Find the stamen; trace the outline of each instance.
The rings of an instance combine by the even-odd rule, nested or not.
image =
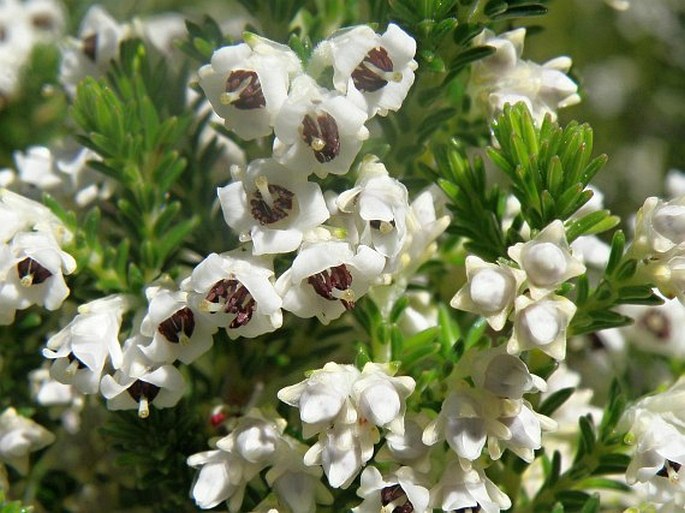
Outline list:
[[[170,342],[175,343],[187,343],[192,335],[194,331],[195,324],[194,315],[190,308],[184,307],[176,312],[168,318],[161,322],[158,327],[158,331]]]
[[[384,488],[380,491],[381,497],[381,513],[412,513],[414,509],[413,505],[408,499],[405,492],[398,483]]]
[[[271,193],[269,190],[269,186],[268,179],[264,176],[260,176],[255,180],[255,184],[261,196],[261,200],[265,202],[269,208],[273,208],[274,201]]]
[[[393,63],[385,49],[380,46],[369,51],[352,73],[351,76],[354,84],[357,89],[362,92],[373,92],[378,90],[385,86],[389,81],[398,82],[402,81],[402,73],[398,71],[393,71]]]
[[[154,401],[160,390],[158,386],[141,380],[137,380],[126,390],[129,394],[138,404],[138,414],[140,418],[147,418],[149,415],[149,403]]]
[[[461,508],[457,510],[454,510],[450,513],[476,513],[480,512],[482,508],[478,503],[476,506]]]
[[[138,416],[141,418],[147,418],[149,415],[149,404],[147,399],[145,396],[141,396],[139,403],[138,410]]]
[[[226,313],[236,314],[236,316],[230,324],[229,328],[234,329],[246,325],[252,318],[256,305],[255,301],[245,286],[237,280],[233,279],[224,279],[215,283],[210,290],[202,304],[202,308],[211,313],[215,313],[222,310]],[[215,303],[216,307],[210,305]]]
[[[304,118],[302,124],[302,137],[306,144],[313,150],[315,158],[321,163],[329,162],[339,155],[340,151],[340,141],[338,127],[336,121],[330,114],[324,112],[314,117],[308,114]]]
[[[380,231],[383,235],[390,233],[394,229],[396,225],[394,220],[391,220],[390,222],[378,220],[371,220],[369,223],[372,228]]]
[[[242,110],[250,110],[265,107],[266,103],[257,72],[249,70],[234,70],[229,75],[226,81],[225,92],[220,95],[219,101],[224,105],[232,105],[236,108]]]
[[[54,18],[47,13],[38,13],[31,18],[31,23],[35,28],[43,30],[52,30],[54,27]]]
[[[96,62],[96,56],[98,35],[95,33],[82,39],[82,51],[91,61]]]
[[[42,283],[53,274],[50,271],[29,256],[17,264],[17,270],[21,285],[25,287],[29,287],[32,285],[37,285]]]
[[[352,281],[352,275],[344,264],[322,271],[314,275],[308,277],[307,281],[314,289],[317,294],[326,299],[331,300],[340,300],[347,310],[351,310],[354,306],[355,297],[354,292],[350,289]]]
[[[268,183],[267,177],[261,176],[254,181],[257,189],[253,194],[253,198],[250,200],[251,212],[254,218],[259,221],[261,225],[268,225],[279,221],[289,216],[294,206],[293,201],[294,193],[278,185]]]
[[[75,359],[69,363],[69,364],[65,370],[66,375],[73,377],[76,373],[79,367],[79,361]]]
[[[639,324],[655,336],[661,341],[665,341],[670,338],[671,330],[671,324],[669,318],[662,313],[656,310],[650,310],[640,319]]]
[[[682,466],[680,463],[669,460],[666,460],[663,467],[656,473],[657,476],[664,477],[668,478],[669,481],[674,484],[678,483],[680,479],[678,473]]]

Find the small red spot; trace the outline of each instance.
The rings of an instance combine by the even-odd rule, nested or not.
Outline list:
[[[211,415],[210,420],[211,425],[215,428],[219,426],[226,420],[227,416],[224,412],[218,412]]]

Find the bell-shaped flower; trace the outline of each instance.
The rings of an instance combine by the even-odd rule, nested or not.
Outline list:
[[[507,103],[512,105],[519,102],[525,102],[537,125],[541,125],[545,115],[550,115],[554,122],[557,109],[580,103],[580,97],[577,93],[578,87],[566,74],[571,66],[571,59],[567,57],[559,57],[551,60],[542,65],[520,59],[526,30],[521,28],[495,36],[492,31],[486,29],[473,39],[474,46],[490,46],[496,50],[493,54],[474,63],[468,88],[472,97],[488,116],[493,117],[499,114]]]
[[[55,437],[52,433],[29,418],[19,415],[13,407],[4,410],[0,417],[0,461],[8,464],[15,468],[20,474],[27,474],[29,467],[29,453],[41,449],[54,442]]]
[[[520,352],[537,348],[558,361],[564,360],[566,352],[566,331],[577,309],[573,302],[561,296],[550,295],[536,301],[522,294],[515,300],[515,316],[513,333],[507,344],[507,351],[511,354],[519,354]]]
[[[411,467],[401,467],[391,474],[384,478],[378,469],[370,466],[365,468],[361,476],[360,485],[357,491],[357,495],[364,499],[360,505],[352,509],[352,513],[402,512],[425,513],[429,512],[429,501],[430,497],[428,489],[422,486],[422,482]]]
[[[73,240],[73,235],[55,215],[45,206],[35,201],[4,188],[0,187],[0,240],[0,244],[10,242],[19,232],[34,231],[51,233],[60,246],[66,244]]]
[[[369,26],[361,25],[341,30],[318,45],[313,54],[313,66],[319,68],[333,65],[333,85],[340,92],[344,94],[356,105],[367,112],[369,119],[377,114],[384,116],[390,111],[398,111],[414,81],[416,44],[415,40],[395,24],[391,23],[382,35],[377,34]]]
[[[289,507],[291,511],[301,513],[315,513],[317,509],[317,504],[328,505],[332,504],[333,498],[329,490],[321,481],[322,469],[317,466],[305,466],[303,459],[308,447],[291,437],[286,436],[282,438],[283,443],[279,446],[275,461],[272,467],[266,474],[266,480],[278,497],[280,501]]]
[[[566,281],[585,272],[586,268],[582,262],[573,256],[567,241],[563,223],[559,220],[555,220],[541,231],[534,239],[525,243],[519,243],[509,248],[508,254],[526,273],[527,281],[531,297],[538,299],[553,291]]]
[[[131,26],[123,24],[119,24],[101,5],[92,5],[84,16],[79,29],[79,35],[77,39],[71,38],[65,44],[63,49],[59,75],[60,82],[71,97],[75,96],[78,84],[87,76],[99,77],[105,73],[109,68],[111,61],[118,59],[120,43],[131,36]]]
[[[390,177],[386,168],[374,155],[365,158],[359,169],[359,176],[354,188],[341,193],[336,201],[339,211],[354,215],[360,243],[371,247],[386,258],[390,259],[397,256],[405,244],[407,235],[406,219],[409,209],[407,188],[399,181]]]
[[[685,338],[680,328],[685,322],[685,307],[676,299],[666,299],[662,305],[625,305],[621,307],[621,313],[633,318],[635,322],[620,329],[621,333],[629,340],[630,344],[648,353],[659,354],[672,358],[681,359],[685,357]]]
[[[430,470],[430,447],[423,443],[422,436],[425,429],[431,420],[424,412],[416,414],[408,414],[404,420],[405,428],[402,434],[394,432],[388,432],[384,434],[385,444],[375,455],[374,460],[380,463],[389,462],[393,462],[408,466],[412,468],[417,472],[426,473]]]
[[[70,293],[63,276],[70,274],[76,269],[76,263],[73,257],[62,250],[51,232],[22,232],[15,235],[9,245],[0,246],[0,325],[13,322],[16,310],[23,310],[34,304],[40,305],[51,311],[57,310]]]
[[[459,368],[464,368],[463,372],[471,378],[476,386],[484,388],[499,397],[517,400],[522,398],[524,394],[546,391],[547,383],[540,377],[531,373],[525,363],[517,356],[508,354],[504,345],[494,348],[467,352],[457,364]]]
[[[201,313],[215,326],[223,327],[232,339],[239,337],[251,338],[277,329],[282,325],[281,298],[276,292],[272,281],[274,274],[270,259],[253,256],[247,248],[241,247],[236,250],[220,254],[212,253],[194,268],[191,276],[182,282],[181,289],[188,292],[188,301],[192,309]]]
[[[102,372],[108,364],[117,369],[123,362],[123,355],[119,339],[122,317],[130,307],[131,299],[126,296],[118,294],[95,300],[80,306],[77,314],[69,324],[49,339],[43,352],[44,357],[53,361],[50,371],[52,377],[64,384],[73,384],[81,393],[92,394],[98,391]]]
[[[115,410],[137,409],[140,418],[147,418],[149,414],[149,406],[153,405],[158,408],[172,407],[176,405],[185,391],[185,383],[182,374],[172,365],[158,365],[148,359],[142,351],[141,346],[149,344],[149,340],[141,335],[137,335],[125,342],[122,366],[112,375],[106,374],[102,379],[100,385],[100,391],[107,401],[108,409]]]
[[[485,474],[483,470],[474,468],[463,469],[459,461],[452,460],[447,465],[438,484],[430,490],[432,508],[439,508],[445,512],[454,512],[475,513],[481,511],[485,513],[498,513],[511,507],[511,501]]]
[[[283,166],[272,159],[259,159],[251,161],[244,173],[238,172],[234,177],[235,181],[217,190],[225,221],[239,236],[242,241],[252,240],[254,255],[286,253],[296,250],[301,244],[305,232],[322,224],[330,215],[319,185],[315,183],[306,181],[302,174]]]
[[[332,427],[319,435],[318,440],[306,453],[303,460],[306,465],[321,465],[327,477],[330,486],[334,488],[346,488],[350,485],[361,469],[373,456],[374,446],[380,439],[379,431],[375,426],[367,422],[358,421],[350,423],[337,423]]]
[[[279,112],[275,122],[274,158],[284,165],[306,175],[313,173],[322,178],[329,174],[344,174],[348,172],[364,141],[370,136],[368,130],[364,125],[367,119],[367,114],[343,96],[319,87],[315,81],[307,75],[300,75],[293,82],[290,94]]]
[[[635,223],[635,234],[632,251],[639,258],[651,257],[655,255],[660,256],[671,251],[677,251],[679,255],[685,248],[685,196],[681,196],[666,202],[656,197],[650,197],[646,199],[643,205],[638,211]]]
[[[526,462],[531,463],[534,459],[534,451],[542,447],[542,431],[554,431],[557,425],[555,421],[534,411],[531,405],[526,401],[521,401],[517,412],[513,415],[508,415],[499,419],[511,432],[511,437],[503,440],[493,440],[494,443],[490,445],[490,453],[498,460],[502,448],[509,449]]]
[[[241,456],[244,460],[261,468],[271,464],[275,461],[277,451],[282,441],[282,435],[286,425],[286,421],[280,417],[264,415],[258,408],[253,408],[245,415],[241,417],[233,431],[227,436],[217,442],[217,447],[228,452],[232,451]]]
[[[448,444],[460,458],[464,467],[469,467],[471,462],[479,458],[488,438],[491,437],[496,440],[505,440],[511,438],[511,432],[499,419],[511,413],[518,411],[518,403],[500,398],[485,390],[461,386],[449,393],[443,403],[438,417],[425,428],[422,439],[424,444],[431,446],[442,440],[446,440]]]
[[[343,365],[328,361],[321,369],[313,370],[306,379],[294,385],[288,386],[280,390],[277,395],[281,401],[300,410],[300,418],[303,423],[303,434],[307,438],[331,425],[337,419],[347,423],[355,422],[358,414],[350,400],[354,384],[359,378],[361,374],[353,365]]]
[[[317,317],[324,325],[341,316],[345,311],[353,308],[356,301],[367,292],[372,283],[377,279],[385,264],[383,256],[367,246],[359,245],[355,252],[349,243],[341,241],[325,241],[304,244],[292,264],[291,268],[285,271],[276,282],[276,290],[283,299],[283,308],[302,318]]]
[[[515,299],[525,278],[525,272],[500,263],[496,264],[488,263],[476,256],[470,254],[466,259],[466,267],[467,283],[455,294],[449,305],[457,309],[478,314],[484,317],[493,330],[498,331],[502,330],[513,307]]]
[[[140,333],[146,337],[152,338],[152,342],[148,345],[141,348],[146,356],[155,362],[172,363],[177,360],[187,364],[192,362],[210,349],[213,343],[213,333],[216,329],[208,320],[190,306],[187,301],[187,292],[179,291],[173,291],[157,286],[146,288],[146,293],[149,303],[147,314],[143,319],[140,328]]]
[[[224,121],[226,127],[236,132],[239,137],[249,140],[271,134],[277,116],[287,96],[292,78],[301,72],[301,64],[295,53],[288,47],[253,34],[246,33],[244,43],[217,49],[212,56],[210,64],[203,66],[199,71],[199,82],[214,110]]]
[[[361,374],[352,386],[352,398],[357,407],[360,418],[365,419],[378,427],[382,427],[401,435],[404,431],[404,417],[406,410],[406,398],[414,391],[415,385],[414,379],[408,376],[393,377],[397,370],[396,365],[369,362],[364,365]]]

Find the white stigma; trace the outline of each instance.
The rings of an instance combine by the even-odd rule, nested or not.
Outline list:
[[[143,396],[142,394],[139,401],[138,410],[138,414],[139,418],[147,418],[149,415],[149,403],[147,397]]]
[[[350,289],[341,290],[333,288],[331,295],[336,298],[342,301],[347,301],[345,302],[351,303],[355,302],[355,296],[354,292]]]
[[[273,207],[273,197],[269,190],[269,186],[268,179],[264,176],[258,176],[255,181],[255,185],[260,193],[263,201],[271,208]]]
[[[20,284],[24,287],[28,288],[28,287],[32,286],[33,282],[33,276],[32,274],[28,274],[20,278]]]
[[[67,368],[66,367],[65,373],[69,376],[74,376],[76,373],[78,369],[79,361],[75,359],[71,361]]]
[[[320,151],[324,149],[326,145],[325,141],[322,139],[318,137],[313,137],[310,146],[314,151]]]
[[[243,80],[235,91],[230,92],[226,91],[219,96],[219,100],[221,104],[225,105],[229,105],[238,100],[245,89],[250,85],[251,81],[251,77],[249,76]]]

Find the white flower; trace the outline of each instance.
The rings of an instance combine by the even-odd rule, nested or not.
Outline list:
[[[395,258],[404,246],[407,236],[406,219],[409,209],[407,188],[399,181],[389,176],[386,168],[374,155],[365,158],[358,171],[359,176],[354,188],[340,194],[336,202],[340,212],[356,214],[355,219],[360,243],[370,246],[386,258]]]
[[[361,469],[373,455],[374,445],[380,441],[380,435],[377,428],[370,423],[362,422],[344,423],[338,422],[331,428],[320,434],[318,440],[307,452],[304,457],[304,465],[321,465],[327,477],[330,486],[334,488],[347,488]]]
[[[635,237],[633,245],[633,250],[637,257],[646,257],[655,254],[660,256],[672,250],[677,250],[680,254],[685,248],[685,196],[680,196],[667,202],[655,197],[647,198],[637,214],[635,225]]]
[[[622,333],[630,343],[644,351],[676,358],[685,358],[685,335],[680,328],[685,321],[685,307],[676,299],[667,300],[661,305],[625,305],[621,308],[621,312],[633,318],[635,322],[631,325],[621,328]]]
[[[575,313],[577,308],[573,302],[561,296],[551,295],[536,301],[522,295],[515,300],[515,316],[513,333],[507,344],[507,351],[511,354],[518,354],[522,351],[538,348],[556,360],[564,360],[566,352],[566,331]]]
[[[415,385],[414,379],[408,376],[393,377],[397,370],[397,366],[389,364],[380,364],[369,362],[364,365],[361,374],[354,383],[352,387],[352,398],[357,406],[360,417],[369,421],[379,427],[383,427],[393,432],[401,435],[404,431],[404,417],[406,410],[406,398],[414,391]]]
[[[15,0],[5,0],[0,7],[0,27],[3,36],[0,40],[0,93],[3,97],[10,98],[16,94],[20,83],[21,69],[28,59],[34,43],[34,29],[27,20],[24,5]]]
[[[422,412],[418,414],[410,414],[405,417],[405,428],[403,433],[388,432],[384,434],[386,444],[379,450],[374,459],[378,462],[397,462],[403,465],[409,466],[418,472],[427,473],[430,469],[429,446],[423,443],[422,436],[424,430],[430,422],[428,416]]]
[[[61,3],[55,0],[28,0],[23,3],[24,14],[32,28],[34,37],[36,41],[47,43],[54,41],[62,35],[65,24],[65,15],[64,8]]]
[[[132,22],[132,33],[141,38],[148,43],[163,55],[168,58],[173,57],[173,53],[176,49],[175,43],[182,38],[187,37],[187,31],[185,23],[186,17],[179,13],[168,12],[141,19],[136,17]],[[176,64],[172,59],[170,65]]]
[[[498,513],[511,507],[511,501],[485,474],[482,470],[473,468],[466,470],[456,461],[452,460],[447,466],[439,483],[430,490],[432,508],[440,508],[446,512],[455,512],[473,513],[480,511],[487,513]]]
[[[512,434],[500,419],[510,414],[514,414],[518,409],[518,403],[508,400],[498,398],[491,393],[483,389],[475,389],[462,386],[448,394],[442,406],[438,417],[425,428],[422,439],[425,445],[434,445],[444,439],[459,457],[463,459],[462,464],[468,468],[470,462],[479,458],[489,436],[494,440],[511,438]],[[496,446],[491,452],[491,457],[500,456]]]
[[[52,443],[55,439],[53,434],[32,420],[17,414],[16,409],[9,407],[0,416],[0,460],[12,466],[21,474],[27,474],[29,465],[29,452],[37,451]]]
[[[276,290],[283,299],[283,308],[300,317],[306,318],[316,316],[324,325],[341,316],[344,311],[353,308],[356,301],[365,294],[373,281],[377,279],[385,263],[385,259],[378,253],[367,246],[360,245],[355,253],[349,243],[340,241],[329,241],[303,245],[299,253],[294,260],[291,267],[280,276],[276,282]]]
[[[531,405],[526,401],[521,401],[517,412],[513,415],[508,415],[499,419],[503,425],[507,427],[511,433],[511,437],[493,443],[498,449],[489,448],[495,459],[499,458],[497,451],[502,446],[509,449],[526,462],[531,463],[534,459],[534,451],[542,447],[542,430],[551,431],[555,430],[557,425],[555,421],[534,411]]]
[[[80,415],[85,403],[83,395],[73,386],[60,383],[51,377],[49,368],[44,366],[29,372],[29,379],[32,398],[40,405],[48,407],[51,418],[60,417],[63,426],[68,433],[75,434],[80,430],[81,422]]]
[[[233,251],[220,254],[212,253],[193,269],[192,275],[181,284],[182,290],[188,291],[188,300],[191,305],[206,316],[214,325],[224,327],[231,338],[242,337],[250,338],[279,329],[282,323],[281,299],[275,290],[272,281],[274,275],[269,259],[252,256],[245,247]]]
[[[154,362],[172,363],[177,359],[187,364],[192,362],[210,349],[213,343],[212,335],[215,330],[211,323],[187,304],[187,293],[182,291],[173,291],[158,287],[147,287],[146,292],[149,303],[148,311],[140,326],[140,334],[152,338],[152,342],[141,350]]]
[[[571,59],[567,57],[559,57],[551,60],[542,65],[520,59],[526,30],[521,28],[497,36],[487,28],[472,41],[475,46],[486,45],[495,48],[495,53],[474,63],[468,88],[472,97],[491,118],[499,114],[506,103],[513,104],[521,101],[525,103],[539,127],[546,114],[556,121],[556,110],[579,103],[580,98],[577,92],[577,85],[565,74],[571,66]]]
[[[369,133],[364,124],[367,119],[367,114],[344,97],[319,87],[313,79],[307,75],[299,75],[293,82],[290,94],[282,106],[275,121],[274,158],[286,166],[307,175],[313,172],[324,178],[328,173],[337,174],[344,174],[348,172],[364,141],[368,138]]]
[[[62,250],[51,233],[43,232],[22,232],[16,234],[8,246],[0,246],[0,307],[0,325],[13,322],[16,310],[23,310],[34,304],[40,305],[51,311],[57,310],[70,293],[63,276],[72,273],[77,266],[73,257]]]
[[[419,480],[412,469],[408,467],[401,467],[384,479],[380,472],[374,467],[368,467],[362,472],[360,486],[356,494],[364,499],[360,505],[352,509],[352,513],[390,513],[395,511],[421,513],[427,513],[429,509],[429,491],[421,485]]]
[[[333,83],[336,89],[347,96],[356,105],[365,110],[370,118],[378,114],[384,117],[389,111],[398,111],[414,81],[414,70],[418,67],[414,57],[416,50],[416,41],[396,25],[391,23],[383,35],[376,34],[369,26],[363,25],[341,30],[322,43],[314,50],[312,66],[319,67],[333,65]]]
[[[123,295],[111,295],[79,306],[79,312],[69,324],[49,339],[43,352],[43,356],[53,361],[50,371],[52,377],[65,384],[73,384],[81,393],[92,394],[98,391],[101,375],[109,361],[114,368],[120,367],[124,359],[118,336],[121,327],[122,317],[130,307],[130,299]]]
[[[194,454],[187,458],[187,464],[194,468],[200,468],[192,487],[191,494],[197,506],[203,509],[211,509],[223,501],[230,499],[229,507],[232,512],[238,511],[243,499],[246,483],[257,473],[254,469],[255,466],[244,468],[240,457],[236,454],[220,450],[212,450]]]
[[[450,302],[450,306],[457,309],[478,314],[484,317],[493,330],[498,331],[502,330],[513,307],[515,298],[525,278],[525,274],[520,270],[499,263],[495,264],[488,263],[476,256],[470,254],[466,259],[466,266],[467,282],[455,295]]]
[[[585,265],[572,255],[567,241],[563,224],[560,220],[555,220],[541,231],[534,239],[525,243],[518,243],[508,249],[508,254],[526,273],[531,297],[538,299],[553,291],[566,281],[585,272]]]
[[[88,160],[100,160],[100,156],[88,148],[75,145],[70,141],[65,141],[56,155],[56,166],[63,175],[66,187],[66,194],[73,196],[73,201],[80,207],[85,207],[98,199],[103,200],[108,199],[114,191],[116,182],[97,171],[88,167]]]
[[[21,181],[34,186],[41,190],[49,191],[57,188],[63,185],[62,178],[58,173],[51,150],[43,146],[30,146],[25,152],[19,151],[14,151],[14,158],[19,176]]]
[[[250,162],[245,173],[235,177],[236,181],[217,190],[226,223],[239,234],[242,241],[252,240],[255,255],[285,253],[296,250],[302,242],[303,233],[322,224],[330,216],[319,185],[305,180],[302,174],[285,167],[271,159],[258,159]]]
[[[626,473],[627,483],[643,482],[649,483],[649,493],[657,503],[666,503],[685,499],[685,486],[682,480],[684,476],[682,469],[685,464],[685,378],[681,377],[675,384],[665,391],[656,395],[643,398],[626,410],[617,427],[621,430],[627,430],[626,440],[635,446],[635,453]]]
[[[322,369],[315,370],[304,380],[294,385],[288,386],[280,390],[277,395],[280,400],[291,406],[299,408],[300,412],[300,418],[303,423],[303,434],[307,438],[331,425],[337,418],[348,424],[357,421],[357,413],[350,401],[353,384],[361,374],[353,365],[343,365],[332,362],[327,362]]]
[[[245,34],[245,43],[221,48],[215,51],[211,59],[211,63],[199,69],[199,82],[214,110],[224,121],[227,128],[233,130],[243,139],[249,140],[271,134],[275,118],[287,96],[291,79],[301,71],[301,63],[293,51],[286,46],[252,34]]]
[[[141,346],[150,342],[139,334],[125,342],[123,362],[121,367],[112,375],[105,375],[100,384],[100,391],[107,400],[107,407],[111,410],[137,409],[139,417],[144,418],[149,417],[149,405],[153,404],[158,408],[174,407],[181,398],[185,390],[185,383],[180,371],[171,365],[163,365],[159,366],[148,360],[142,351]]]
[[[131,35],[131,26],[119,24],[101,5],[92,5],[86,13],[80,25],[78,39],[69,39],[63,49],[59,78],[60,81],[69,95],[73,97],[76,93],[78,83],[87,76],[99,77],[109,68],[111,61],[118,57],[120,43]]]
[[[276,416],[268,417],[259,410],[253,407],[245,416],[241,417],[234,430],[227,436],[217,442],[217,447],[223,450],[236,452],[247,462],[258,465],[262,468],[272,463],[275,459],[277,451],[282,439],[282,434],[286,426],[286,420]]]
[[[8,242],[20,232],[35,230],[35,231],[51,233],[61,246],[73,240],[73,236],[59,219],[44,205],[4,188],[0,188],[0,243]]]

